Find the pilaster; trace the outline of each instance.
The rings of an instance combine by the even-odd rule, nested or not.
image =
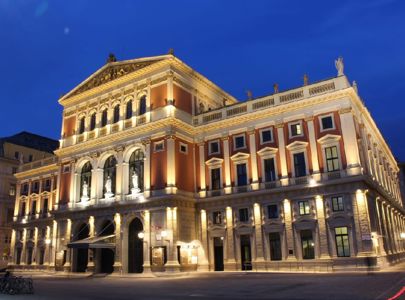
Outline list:
[[[344,143],[344,147],[347,163],[347,171],[349,175],[355,175],[360,174],[361,170],[360,169],[360,163],[359,150],[357,142],[356,131],[354,121],[354,119],[351,108],[346,108],[339,111],[342,134]]]
[[[224,267],[225,271],[233,271],[237,269],[236,265],[234,243],[233,221],[233,213],[232,208],[228,206],[226,209],[226,259],[224,263]]]
[[[281,184],[283,185],[288,185],[288,175],[287,164],[285,147],[284,132],[284,123],[280,123],[276,125],[279,147],[279,154],[280,158]]]

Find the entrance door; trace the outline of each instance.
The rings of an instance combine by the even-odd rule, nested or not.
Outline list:
[[[96,267],[97,272],[104,273],[112,273],[114,269],[113,267],[114,263],[115,255],[114,251],[111,249],[106,248],[96,249],[96,255],[100,255],[96,261],[100,265]],[[115,230],[114,224],[111,221],[107,220],[103,225],[99,234],[99,236],[108,236],[114,234]]]
[[[248,235],[242,235],[240,236],[241,250],[241,258],[242,270],[252,270],[251,248],[250,240],[250,236]]]
[[[215,271],[223,271],[224,269],[223,249],[223,240],[219,237],[214,237],[213,241],[214,245],[214,263]]]
[[[269,234],[270,248],[270,259],[273,260],[281,260],[282,258],[281,250],[280,235],[277,231],[276,233],[271,233]]]
[[[27,265],[31,265],[32,263],[33,248],[31,247],[30,247],[26,250],[28,250],[27,253],[28,251],[27,256]]]
[[[143,240],[139,238],[138,234],[143,231],[143,226],[141,222],[137,217],[129,224],[128,241],[128,273],[143,273]]]
[[[43,248],[40,249],[39,261],[39,265],[43,265],[44,263],[45,249]]]
[[[75,268],[74,272],[86,272],[88,261],[88,249],[86,248],[81,248],[73,250],[77,253],[75,253],[76,261]],[[81,240],[89,237],[89,228],[88,224],[82,224],[79,229],[76,240]]]
[[[16,259],[16,264],[19,265],[20,265],[21,261],[22,248],[20,247],[17,248]]]

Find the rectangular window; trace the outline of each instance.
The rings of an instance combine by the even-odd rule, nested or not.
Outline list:
[[[220,183],[220,168],[214,168],[216,169],[211,169],[211,182],[212,190],[217,190],[221,188]]]
[[[279,217],[278,208],[279,207],[275,204],[271,204],[273,205],[269,205],[267,206],[268,218],[270,219],[274,219]]]
[[[276,179],[275,167],[274,158],[270,158],[268,159],[264,159],[264,175],[265,182],[275,181]]]
[[[349,257],[350,255],[350,249],[348,232],[348,228],[346,227],[336,227],[335,229],[336,249],[338,258],[339,257]]]
[[[312,231],[310,230],[302,230],[301,233],[302,253],[302,258],[305,259],[313,259],[315,258],[315,254],[314,247],[315,246],[312,235]]]
[[[36,200],[35,200],[33,201],[32,202],[31,211],[31,215],[35,215],[36,211]]]
[[[20,155],[18,151],[16,151],[14,155],[15,157],[15,159],[19,159]]]
[[[69,173],[70,171],[70,165],[63,165],[62,173]]]
[[[271,129],[268,129],[260,131],[261,144],[269,143],[273,141],[272,132],[272,130]]]
[[[26,203],[24,202],[23,201],[21,205],[20,216],[24,216],[26,213]]]
[[[16,192],[16,184],[10,184],[9,189],[9,196],[15,196]]]
[[[220,153],[220,151],[219,142],[217,141],[213,141],[209,142],[209,152],[210,156],[211,154],[215,154]]]
[[[245,136],[243,135],[238,135],[240,136],[235,136],[234,139],[234,147],[235,151],[237,149],[241,149],[246,147],[245,142]]]
[[[299,152],[301,153],[295,153],[293,156],[294,163],[295,177],[299,177],[306,176],[306,171],[305,156],[304,152]]]
[[[33,160],[33,156],[34,155],[30,154],[28,160],[30,162],[34,161]]]
[[[335,211],[344,211],[344,204],[343,197],[341,196],[336,196],[338,197],[333,197],[331,198],[332,202],[332,210]]]
[[[214,212],[213,213],[213,224],[219,225],[217,224],[222,224],[222,212],[220,211],[216,211]]]
[[[82,117],[79,122],[79,134],[80,134],[84,133],[85,129],[85,119],[86,118]]]
[[[336,146],[326,147],[325,150],[326,163],[327,171],[330,172],[337,171],[340,169],[339,166],[338,151]]]
[[[302,135],[302,127],[301,123],[295,123],[290,125],[290,135],[291,137],[300,136]]]
[[[326,116],[321,118],[322,130],[334,129],[333,119],[332,116]]]
[[[301,201],[298,203],[299,207],[299,214],[302,215],[309,215],[310,213],[310,206],[309,201]]]
[[[239,209],[239,221],[242,222],[248,222],[249,220],[249,213],[248,208],[243,208]]]
[[[244,186],[248,184],[247,181],[247,171],[246,164],[237,164],[237,185],[240,186]]]
[[[274,261],[281,260],[282,258],[281,246],[280,235],[278,232],[274,232],[276,233],[271,233],[269,234],[270,250],[270,259]]]
[[[162,141],[158,142],[155,142],[154,145],[154,152],[156,152],[163,151],[164,149],[164,142]]]
[[[183,143],[180,143],[179,146],[179,151],[184,154],[187,154],[188,152],[188,145]]]

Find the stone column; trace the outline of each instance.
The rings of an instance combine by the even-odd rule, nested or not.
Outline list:
[[[169,193],[174,193],[174,191],[176,186],[176,182],[175,161],[175,137],[172,135],[168,135],[166,139],[167,147],[167,187],[170,189],[166,191]]]
[[[230,159],[229,142],[229,138],[228,136],[224,136],[223,138],[222,136],[223,146],[224,155],[224,159],[225,175],[225,192],[227,193],[231,193],[231,180],[230,163]]]
[[[104,198],[104,194],[103,190],[104,188],[103,183],[103,178],[104,170],[101,168],[97,168],[96,170],[92,169],[92,180],[90,197],[92,201],[94,198],[96,204],[99,199],[100,199]]]
[[[124,184],[123,175],[123,147],[119,147],[116,149],[117,155],[116,175],[116,183],[115,196],[116,200],[120,200],[124,199],[123,194],[124,189],[123,184]]]
[[[232,208],[228,206],[226,209],[226,255],[227,255],[226,259],[224,263],[224,267],[225,271],[233,271],[237,269],[235,257],[234,242],[233,221],[233,213]]]
[[[95,261],[94,263],[95,257],[94,257],[95,252],[93,249],[89,249],[88,252],[88,262],[86,272],[94,272],[95,268]],[[95,231],[94,218],[95,217],[91,216],[89,218],[89,237],[91,237],[91,238],[95,236]]]
[[[386,233],[384,226],[383,217],[381,211],[381,204],[378,198],[378,196],[375,200],[376,211],[377,213],[378,231],[378,235],[379,255],[384,256],[386,255],[384,241],[383,237]]]
[[[26,244],[27,228],[24,228],[23,231],[22,244],[22,248],[20,262],[21,265],[25,265],[26,263]]]
[[[311,156],[313,174],[313,178],[317,181],[320,181],[321,177],[320,176],[319,162],[318,159],[317,142],[315,136],[314,124],[313,120],[314,116],[310,116],[305,119],[307,123],[309,137]]]
[[[280,160],[281,176],[280,180],[282,185],[288,185],[288,176],[287,161],[285,148],[284,133],[284,124],[279,122],[276,126],[277,130],[279,154]]]
[[[114,215],[115,229],[115,250],[114,263],[113,268],[115,273],[122,273],[122,250],[121,229],[121,216],[118,212]]]
[[[56,253],[54,252],[58,249],[56,249],[57,237],[57,221],[55,220],[53,220],[52,236],[51,241],[49,252],[50,252],[50,262],[49,267],[52,268],[55,266],[55,257]]]
[[[356,225],[358,250],[359,251],[358,256],[367,256],[371,254],[373,250],[371,236],[371,229],[369,219],[367,203],[367,199],[366,192],[362,190],[357,190],[355,194],[355,199],[354,197],[355,202],[353,206],[354,220]]]
[[[10,248],[10,254],[12,257],[12,258],[11,262],[15,265],[16,263],[15,247],[16,245],[16,230],[14,229],[12,229],[11,241]]]
[[[37,256],[38,236],[38,228],[36,225],[34,228],[34,242],[32,256],[32,264],[33,266],[37,265]],[[38,201],[39,203],[39,200]]]
[[[255,240],[256,241],[253,247],[256,248],[256,256],[254,261],[253,262],[253,267],[258,271],[264,271],[265,269],[264,248],[263,241],[264,241],[262,229],[262,215],[261,208],[260,204],[256,203],[255,203],[253,207],[254,216]]]
[[[249,140],[250,154],[251,169],[252,175],[251,173],[252,183],[252,189],[255,190],[259,189],[258,170],[257,164],[256,143],[255,132],[254,128],[253,128],[248,131]]]
[[[291,204],[290,200],[286,199],[285,199],[283,205],[284,203],[284,217],[285,229],[286,251],[286,259],[289,260],[296,260],[294,240],[293,234],[292,217],[292,211]]]
[[[327,240],[328,232],[328,228],[326,223],[324,207],[324,200],[321,196],[317,195],[315,201],[316,199],[316,208],[318,224],[319,234],[319,251],[320,257],[321,259],[325,259],[330,258],[330,256],[328,248],[328,238]]]
[[[200,222],[201,228],[200,226],[201,234],[201,242],[204,254],[203,257],[202,261],[198,263],[198,270],[201,271],[208,271],[209,269],[208,254],[208,245],[207,224],[207,218],[206,211],[202,209],[200,212]]]
[[[342,134],[344,143],[344,147],[347,163],[347,169],[348,175],[355,175],[360,174],[361,170],[360,169],[360,163],[359,150],[357,142],[356,132],[352,110],[351,108],[347,108],[339,110],[340,117]]]
[[[173,208],[167,207],[166,212],[166,218],[167,230],[168,234],[166,242],[168,243],[168,257],[167,261],[165,265],[165,270],[171,272],[176,272],[180,270],[180,265],[177,259],[177,251],[176,247],[177,237],[177,208]]]
[[[66,261],[63,267],[64,271],[67,272],[71,271],[71,266],[72,268],[71,262],[72,250],[71,248],[67,248],[66,259]],[[72,223],[70,219],[67,219],[66,222],[66,229],[64,238],[66,242],[66,245],[70,243],[71,239],[71,227]]]
[[[147,209],[145,212],[144,210],[144,240],[143,238],[144,253],[143,258],[144,256],[143,271],[144,273],[148,273],[151,272],[150,254],[151,238],[151,222],[150,213]]]
[[[205,197],[206,193],[206,182],[205,163],[205,154],[204,141],[203,141],[199,143],[198,142],[199,152],[200,180],[200,186],[201,190],[200,193],[200,197]]]
[[[145,151],[144,170],[144,194],[145,198],[146,198],[150,197],[151,181],[150,179],[151,175],[151,147],[151,143],[150,139],[148,139],[143,141],[143,143],[145,147]]]

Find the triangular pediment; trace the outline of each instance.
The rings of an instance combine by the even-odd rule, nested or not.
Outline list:
[[[222,158],[212,157],[214,158],[212,158],[207,161],[206,162],[207,165],[211,165],[222,164],[223,160]]]
[[[232,161],[236,161],[241,160],[248,159],[250,155],[246,153],[240,152],[237,153],[230,157]]]
[[[324,144],[333,143],[339,141],[341,137],[340,135],[338,135],[328,134],[318,139],[318,141],[320,144]]]
[[[279,148],[269,147],[265,147],[263,148],[257,152],[258,154],[262,156],[264,155],[268,155],[277,153],[278,149]]]
[[[61,98],[65,99],[82,93],[124,76],[139,70],[159,61],[165,58],[165,56],[159,56],[143,59],[139,59],[129,60],[117,62],[109,62],[94,73],[72,90]]]
[[[288,150],[292,150],[301,148],[305,148],[308,144],[308,142],[300,141],[294,141],[294,142],[287,145],[286,147]]]

